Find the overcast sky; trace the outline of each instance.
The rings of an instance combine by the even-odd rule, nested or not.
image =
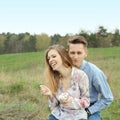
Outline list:
[[[120,0],[0,0],[0,33],[5,32],[17,33],[21,33],[28,32],[32,34],[36,34],[47,33],[48,35],[59,34],[64,35],[68,33],[69,33],[73,34],[78,33],[82,30],[94,32],[98,29],[99,26],[104,26],[107,30],[113,32],[116,28],[120,29]]]

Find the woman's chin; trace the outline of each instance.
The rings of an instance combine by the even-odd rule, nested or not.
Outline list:
[[[51,68],[55,71],[56,70],[55,67]]]

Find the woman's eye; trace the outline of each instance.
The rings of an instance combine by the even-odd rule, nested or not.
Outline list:
[[[52,56],[54,58],[57,56],[54,56],[56,55]]]

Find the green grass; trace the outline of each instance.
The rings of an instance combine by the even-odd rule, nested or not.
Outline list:
[[[17,71],[25,69],[29,69],[33,67],[35,67],[39,65],[40,66],[42,66],[44,59],[43,61],[44,56],[44,52],[38,52],[34,53],[34,52],[32,53],[23,53],[13,54],[9,54],[5,55],[7,54],[0,55],[0,67],[2,71]]]
[[[43,83],[44,81],[44,77],[43,77],[45,56],[44,51],[40,52],[25,53],[13,54],[8,54],[0,55],[0,108],[0,119],[5,120],[12,120],[13,118],[16,120],[29,120],[30,118],[38,120],[42,120],[46,119],[49,114],[47,99],[40,94],[39,85]],[[106,109],[102,110],[102,120],[119,120],[120,110],[120,92],[119,94],[120,88],[120,62],[119,64],[120,56],[120,48],[118,47],[116,48],[90,48],[89,50],[89,54],[87,58],[87,60],[88,60],[94,63],[102,69],[108,78],[108,81],[112,90],[115,99],[113,103],[108,107]]]

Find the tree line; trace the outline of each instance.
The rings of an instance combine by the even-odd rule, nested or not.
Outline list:
[[[60,44],[66,47],[67,47],[67,40],[74,34],[67,34],[64,36],[59,35],[61,34],[55,34],[52,36],[47,35],[49,34],[44,33],[31,35],[31,34],[27,32],[25,33],[21,33],[17,34],[8,32],[6,33],[1,33],[0,36],[0,54],[11,53],[15,53],[30,52],[34,52],[43,50],[48,48],[48,46],[55,44]],[[79,33],[75,34],[74,35],[82,35],[87,39],[88,43],[88,47],[96,48],[101,47],[113,47],[117,46],[120,47],[120,33],[119,29],[115,29],[113,33],[109,32],[106,31],[108,30],[103,27],[105,26],[99,26],[97,31],[93,33],[87,32],[83,30],[82,29]]]

